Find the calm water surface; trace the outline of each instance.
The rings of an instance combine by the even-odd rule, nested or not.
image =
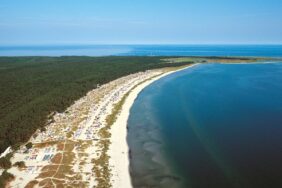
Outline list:
[[[40,46],[0,46],[0,56],[60,56],[67,55],[71,56],[75,55],[78,56],[82,55],[93,56],[107,56],[111,55],[124,56],[252,56],[275,57],[282,57],[282,45],[42,45]]]
[[[272,63],[270,64],[232,64],[228,65],[220,64],[205,64],[170,75],[157,81],[143,90],[133,105],[129,119],[129,125],[128,142],[131,149],[131,171],[134,187],[165,187],[226,188],[270,188],[282,187],[282,63]]]

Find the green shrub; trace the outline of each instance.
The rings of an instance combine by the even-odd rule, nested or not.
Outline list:
[[[30,141],[29,143],[28,143],[25,145],[27,149],[31,149],[33,145],[32,144]]]
[[[8,158],[7,156],[5,157],[0,158],[0,167],[4,169],[8,169],[12,167],[11,166],[10,158]]]
[[[8,182],[13,180],[14,179],[14,175],[13,175],[5,170],[0,177],[0,188],[5,188],[5,187]]]
[[[19,168],[25,168],[26,166],[24,161],[19,161],[15,163],[14,166],[17,166]]]

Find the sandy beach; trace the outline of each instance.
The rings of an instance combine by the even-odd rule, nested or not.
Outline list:
[[[7,171],[15,176],[14,180],[9,183],[9,187],[65,187],[69,186],[82,187],[120,187],[127,188],[132,187],[129,172],[129,150],[126,139],[127,133],[127,122],[129,115],[130,109],[139,93],[147,86],[159,79],[167,75],[186,68],[166,68],[137,73],[120,78],[91,91],[84,97],[78,100],[63,113],[55,113],[51,119],[49,125],[44,128],[47,130],[38,130],[29,140],[32,144],[32,148],[28,149],[23,145],[17,151],[13,151],[14,155],[11,160],[12,164],[22,161],[24,162],[24,167],[14,166]]]
[[[110,164],[113,168],[112,167],[113,178],[112,182],[113,187],[119,187],[128,188],[132,187],[130,179],[129,168],[129,150],[126,138],[127,136],[127,122],[130,114],[130,110],[135,100],[140,92],[149,85],[161,78],[181,70],[193,67],[198,64],[194,64],[194,65],[177,70],[165,72],[158,76],[144,82],[139,85],[131,91],[124,104],[121,112],[116,121],[112,127],[111,132],[112,133],[111,140],[111,144],[109,154],[111,157]]]

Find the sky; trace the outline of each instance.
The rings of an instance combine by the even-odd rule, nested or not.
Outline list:
[[[47,44],[282,44],[282,0],[0,0],[0,45],[29,45],[34,44],[38,45]]]

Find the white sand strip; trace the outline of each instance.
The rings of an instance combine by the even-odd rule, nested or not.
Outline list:
[[[112,184],[113,188],[120,188],[118,187],[126,188],[130,188],[132,187],[130,175],[129,170],[129,149],[126,138],[127,138],[127,123],[132,105],[134,104],[134,102],[138,95],[143,89],[157,80],[168,75],[195,66],[199,64],[195,64],[188,67],[174,71],[167,72],[159,76],[153,78],[139,85],[134,89],[130,93],[128,97],[127,97],[123,106],[121,112],[116,121],[113,125],[111,129],[111,144],[109,150],[110,161],[110,165],[112,168]]]

